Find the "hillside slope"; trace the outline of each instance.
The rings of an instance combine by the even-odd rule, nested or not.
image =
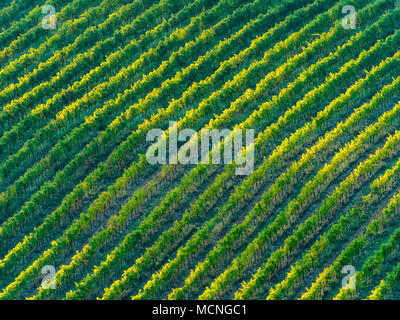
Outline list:
[[[390,0],[133,0],[7,0],[0,5],[0,299],[400,299],[400,258],[400,1]],[[253,169],[245,174],[237,174],[242,165],[239,160],[204,163],[150,163],[147,156],[154,144],[147,136],[155,129],[166,134],[170,156],[173,132],[212,130],[253,133],[255,138],[242,149],[242,156],[253,155]],[[208,158],[230,149],[228,136],[206,149]],[[200,142],[200,136],[177,140],[176,148]],[[55,272],[55,283],[41,283],[48,272]]]

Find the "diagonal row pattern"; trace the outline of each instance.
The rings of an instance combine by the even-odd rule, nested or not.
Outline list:
[[[0,299],[397,299],[399,295],[400,181],[400,8],[395,0],[69,0],[9,1],[0,3]],[[236,174],[239,163],[150,164],[145,157],[152,143],[145,138],[152,129],[159,129],[168,139],[172,120],[177,130],[228,129],[254,130],[255,141],[243,147],[242,154],[254,153],[254,170],[244,177]],[[354,265],[356,289],[342,288],[342,267]],[[55,266],[55,290],[42,287],[42,267]],[[44,5],[55,9],[56,29],[45,29],[42,25]],[[348,4],[356,8],[356,25],[345,28],[342,10]],[[228,137],[206,150],[208,158],[230,146]],[[195,134],[188,143],[201,142]]]

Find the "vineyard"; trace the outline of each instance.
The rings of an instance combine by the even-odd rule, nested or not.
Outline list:
[[[96,299],[116,300],[164,299],[322,300],[400,299],[400,0],[15,0],[1,0],[0,5],[0,300]],[[236,174],[241,165],[237,160],[191,164],[169,162],[151,165],[146,156],[156,140],[150,141],[147,135],[155,130],[170,138],[172,125],[177,130],[222,130],[254,132],[253,142],[241,146],[240,156],[253,155],[253,169],[247,174]],[[227,135],[206,150],[207,158],[224,152],[232,141]],[[202,140],[197,134],[177,142],[178,148]]]

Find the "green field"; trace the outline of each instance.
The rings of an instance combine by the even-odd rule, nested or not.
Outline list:
[[[0,2],[0,299],[268,299],[400,299],[400,0],[4,0]],[[254,130],[254,141],[243,148],[243,155],[254,153],[254,168],[248,175],[236,175],[240,163],[150,164],[145,154],[154,143],[146,138],[153,128],[170,135],[173,120],[178,130],[227,129]],[[220,153],[229,146],[226,139],[206,151]],[[55,276],[46,283],[45,276],[55,271]]]

